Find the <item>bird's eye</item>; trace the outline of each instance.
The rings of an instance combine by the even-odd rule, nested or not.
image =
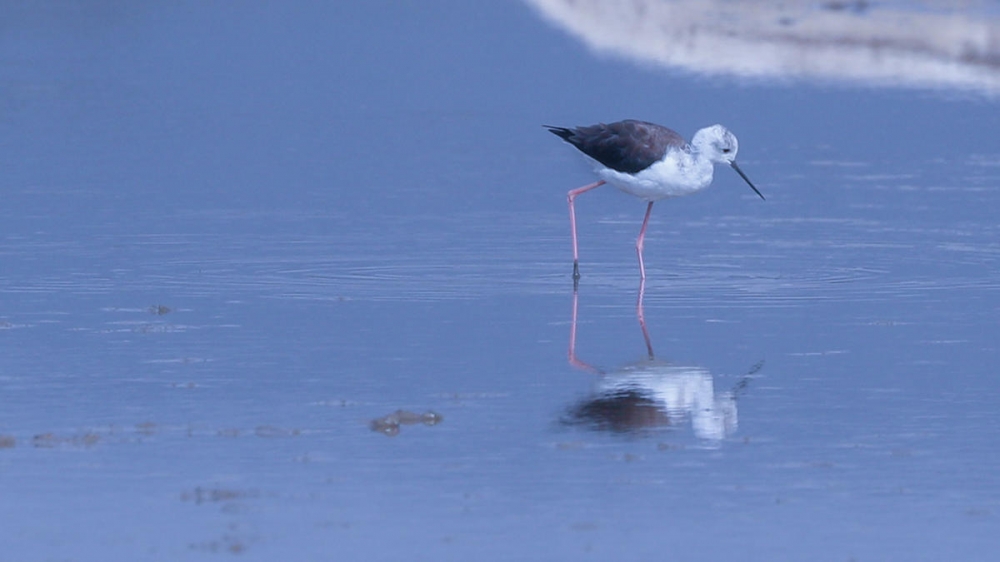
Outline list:
[[[731,152],[731,149],[729,148],[723,148],[722,151],[723,153],[727,153],[727,154]]]

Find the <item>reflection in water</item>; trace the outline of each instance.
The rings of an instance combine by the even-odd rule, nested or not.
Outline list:
[[[872,3],[865,0],[783,2],[710,0],[635,0],[631,2],[608,2],[601,0],[528,0],[544,17],[583,40],[589,47],[645,62],[707,74],[726,74],[746,77],[803,78],[859,82],[871,85],[898,85],[951,88],[976,91],[990,95],[1000,94],[1000,15],[988,1],[960,2],[960,9],[943,0],[929,0],[917,3]]]
[[[568,355],[569,364],[577,368],[599,376],[595,394],[570,407],[563,422],[569,425],[580,425],[613,432],[631,432],[660,427],[676,426],[684,420],[690,420],[694,435],[701,439],[718,441],[733,433],[737,427],[737,395],[746,388],[750,377],[762,367],[763,361],[754,366],[732,390],[719,393],[715,391],[712,374],[700,367],[673,365],[655,358],[649,333],[645,323],[643,306],[644,282],[640,282],[636,313],[647,348],[648,359],[607,372],[581,360],[576,353],[576,343],[578,308],[578,292],[574,291]]]

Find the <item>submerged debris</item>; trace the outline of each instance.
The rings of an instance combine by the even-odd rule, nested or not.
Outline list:
[[[401,425],[414,425],[420,423],[428,426],[432,426],[441,422],[444,418],[439,414],[430,410],[422,414],[402,410],[397,411],[382,417],[371,420],[369,425],[372,431],[381,433],[390,436],[394,436],[399,433]]]
[[[190,501],[196,504],[209,503],[228,502],[250,498],[257,498],[261,494],[256,490],[246,490],[215,487],[204,488],[199,486],[190,491],[185,491],[181,493],[181,501],[185,502]]]
[[[289,437],[297,436],[302,432],[298,429],[289,429],[266,425],[256,426],[254,433],[258,437],[268,438]]]
[[[148,309],[149,313],[157,315],[164,315],[171,312],[172,310],[171,308],[165,305],[160,304],[156,304],[149,307]]]
[[[79,435],[61,436],[48,432],[34,435],[32,439],[32,445],[36,448],[52,448],[63,445],[90,447],[98,443],[101,438],[98,434],[88,431]]]

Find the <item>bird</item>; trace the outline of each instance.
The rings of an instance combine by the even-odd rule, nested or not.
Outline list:
[[[542,126],[576,148],[592,162],[599,181],[569,191],[567,195],[569,207],[573,249],[573,277],[575,284],[580,277],[574,201],[577,196],[606,184],[611,185],[648,203],[645,215],[636,243],[641,280],[646,278],[643,257],[644,239],[654,201],[691,194],[707,188],[713,181],[714,163],[731,166],[761,199],[766,199],[735,161],[738,150],[737,137],[723,126],[717,124],[697,130],[690,143],[672,129],[650,122],[628,119],[617,122],[570,128],[546,125]]]

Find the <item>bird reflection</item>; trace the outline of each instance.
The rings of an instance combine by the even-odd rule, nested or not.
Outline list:
[[[640,282],[636,313],[647,351],[647,359],[609,371],[602,370],[580,359],[576,352],[578,308],[578,292],[574,291],[568,355],[569,363],[574,367],[598,376],[594,394],[569,407],[562,421],[567,425],[576,425],[618,433],[628,433],[690,424],[696,438],[718,442],[736,431],[738,423],[737,398],[746,387],[751,376],[762,367],[763,361],[752,367],[733,388],[727,391],[716,391],[712,374],[700,367],[675,365],[656,359],[644,316],[644,282]]]

